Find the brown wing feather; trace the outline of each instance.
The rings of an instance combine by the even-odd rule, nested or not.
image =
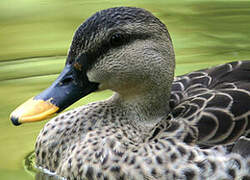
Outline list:
[[[193,72],[182,76],[178,76],[173,83],[171,95],[170,106],[172,110],[172,114],[175,119],[184,119],[189,121],[191,125],[193,125],[197,127],[199,131],[198,140],[198,144],[205,145],[230,144],[243,135],[249,134],[250,130],[250,61],[239,61],[218,66],[208,69]]]

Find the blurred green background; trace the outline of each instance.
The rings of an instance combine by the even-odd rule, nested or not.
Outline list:
[[[40,130],[46,122],[41,122],[29,124],[25,124],[19,127],[14,127],[9,120],[9,115],[13,109],[24,101],[40,92],[51,84],[63,67],[68,48],[75,30],[85,19],[97,11],[103,9],[116,6],[134,6],[146,8],[159,18],[167,25],[173,40],[176,56],[177,63],[176,76],[190,71],[234,60],[243,60],[250,59],[250,1],[226,0],[184,0],[180,1],[174,0],[78,0],[71,1],[61,0],[0,0],[0,7],[0,116],[0,179],[6,180],[13,179],[25,180],[34,179],[34,177],[24,170],[23,162],[26,155],[34,149],[35,140]],[[70,107],[71,108],[110,96],[111,92],[107,91],[102,93],[97,93],[89,96]]]

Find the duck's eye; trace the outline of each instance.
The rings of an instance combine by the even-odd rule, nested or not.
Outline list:
[[[123,44],[125,40],[124,36],[121,34],[117,34],[119,33],[112,35],[110,39],[110,42],[112,46],[119,46]]]

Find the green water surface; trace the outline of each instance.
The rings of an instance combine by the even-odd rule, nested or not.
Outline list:
[[[65,57],[74,32],[79,25],[88,17],[98,10],[116,6],[134,6],[146,8],[163,21],[168,27],[174,43],[177,64],[176,75],[183,74],[190,71],[211,66],[217,64],[237,60],[245,60],[250,59],[250,1],[226,0],[184,0],[180,1],[176,0],[76,0],[72,1],[64,0],[0,0],[0,7],[0,122],[0,180],[30,180],[35,178],[25,170],[23,164],[25,156],[33,150],[36,138],[40,130],[46,122],[42,122],[27,124],[17,127],[13,126],[9,119],[9,115],[14,108],[29,98],[37,94],[50,85],[64,66]],[[71,108],[96,100],[109,97],[111,94],[110,90],[105,92],[91,95],[71,106]]]

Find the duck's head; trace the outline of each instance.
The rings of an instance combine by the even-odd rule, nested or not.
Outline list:
[[[174,53],[170,36],[164,24],[149,12],[143,9],[130,7],[120,7],[116,8],[112,8],[98,12],[85,21],[78,29],[75,34],[70,48],[64,69],[52,86],[47,89],[40,94],[32,98],[17,108],[11,115],[12,124],[18,125],[22,123],[42,120],[55,113],[61,111],[89,93],[99,90],[111,89],[119,94],[124,98],[153,91],[157,93],[157,89],[163,89],[167,92],[170,91],[171,85],[173,79],[175,62]]]

